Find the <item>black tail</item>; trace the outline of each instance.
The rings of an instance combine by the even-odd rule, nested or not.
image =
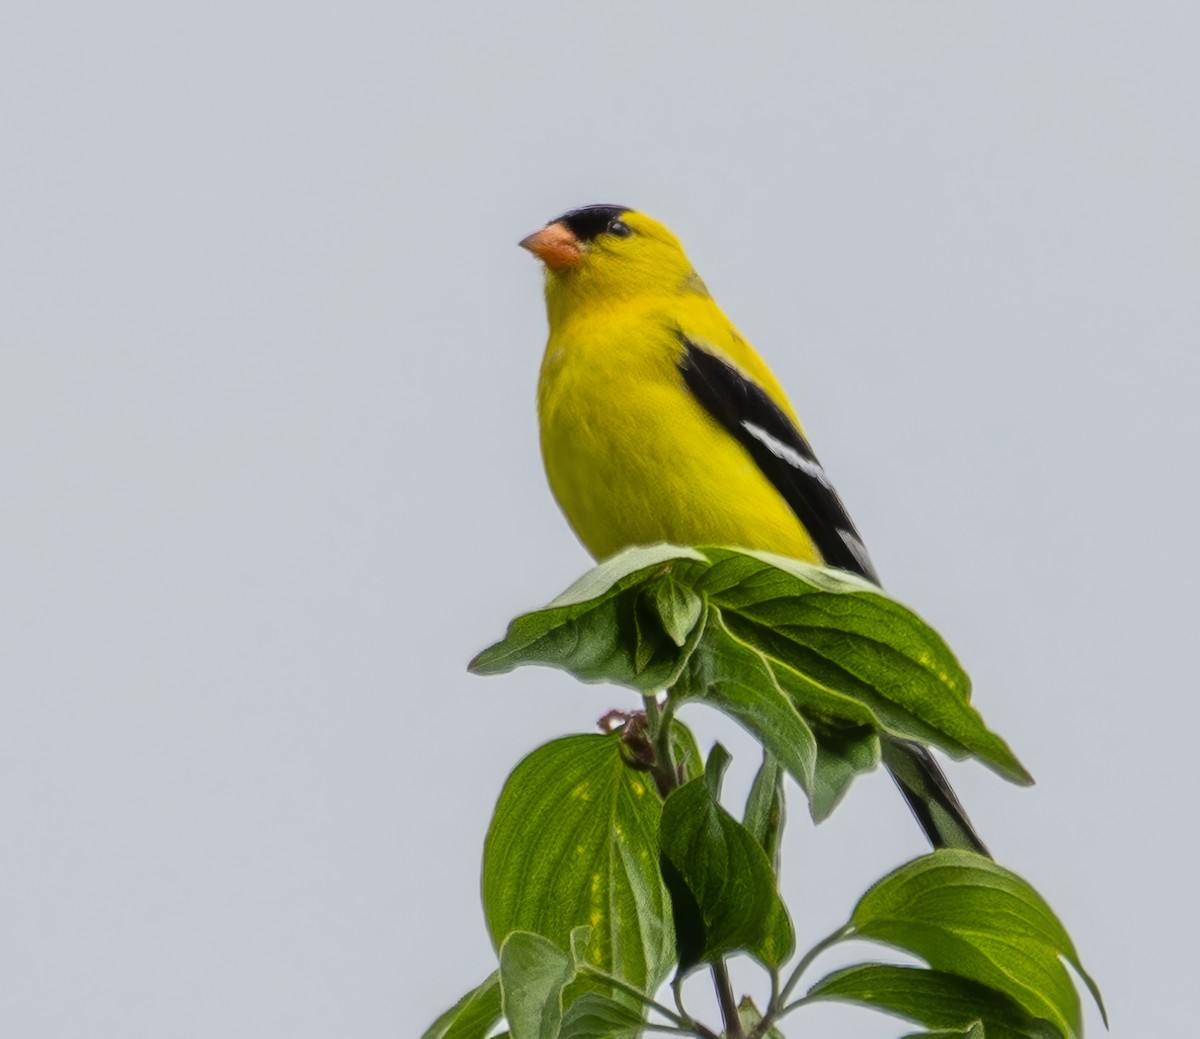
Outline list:
[[[934,848],[954,848],[970,850],[990,858],[990,853],[974,829],[938,763],[926,748],[918,744],[885,738],[882,742],[882,758],[913,813]]]

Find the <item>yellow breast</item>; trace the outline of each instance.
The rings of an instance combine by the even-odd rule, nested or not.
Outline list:
[[[683,353],[680,332],[723,353],[763,382],[755,367],[766,369],[712,302],[705,299],[682,316],[676,307],[653,303],[578,313],[559,324],[550,337],[541,369],[538,400],[543,458],[551,489],[579,538],[597,559],[631,545],[665,541],[693,545],[724,545],[767,550],[808,561],[821,562],[819,552],[788,505],[756,466],[748,453],[692,398],[677,364]],[[767,372],[768,391],[780,392]]]

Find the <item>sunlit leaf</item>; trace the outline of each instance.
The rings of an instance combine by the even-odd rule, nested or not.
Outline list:
[[[498,973],[493,973],[479,986],[466,995],[423,1033],[422,1039],[485,1039],[502,1016],[501,994]]]
[[[625,766],[620,753],[619,734],[571,736],[548,743],[531,753],[513,770],[500,795],[484,847],[483,896],[488,928],[498,947],[512,931],[527,931],[547,937],[557,948],[569,948],[571,931],[578,926],[590,927],[587,953],[590,964],[650,994],[668,975],[674,962],[670,908],[659,870],[658,825],[663,805],[648,775]]]
[[[874,765],[876,747],[863,728],[935,745],[954,757],[974,756],[1016,783],[1031,779],[1001,738],[989,731],[970,701],[970,682],[948,647],[926,623],[873,585],[845,573],[771,555],[723,548],[692,549],[660,545],[624,551],[596,568],[550,606],[515,619],[503,641],[480,654],[471,666],[478,673],[493,673],[536,662],[565,669],[585,681],[607,680],[645,692],[671,687],[675,697],[700,698],[735,718],[767,747],[810,796],[813,814],[818,820],[830,812],[854,775]],[[835,734],[858,726],[858,738],[838,743]]]
[[[748,1035],[762,1023],[762,1015],[750,997],[744,997],[737,1006],[739,1020],[744,1033]],[[767,1039],[784,1039],[783,1033],[774,1027],[769,1027],[762,1035]]]
[[[916,615],[872,585],[846,573],[767,554],[706,547],[712,566],[701,574],[694,587],[720,612],[729,633],[760,651],[771,664],[780,684],[794,696],[801,710],[857,723],[872,722],[899,736],[936,744],[956,758],[972,754],[1014,782],[1030,782],[1029,777],[1002,739],[988,731],[977,711],[969,703],[970,681],[953,654],[937,634]]]
[[[1074,945],[1049,906],[1026,881],[988,858],[966,851],[942,850],[907,864],[875,884],[861,899],[851,919],[858,935],[898,947],[920,956],[936,970],[968,978],[1008,995],[1033,1016],[1051,1021],[1067,1039],[1076,1039],[1082,1032],[1079,997],[1061,959],[1069,961],[1087,983],[1104,1014],[1098,991],[1080,964]]]

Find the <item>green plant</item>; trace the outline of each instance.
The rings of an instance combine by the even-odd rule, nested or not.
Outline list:
[[[799,784],[815,821],[832,813],[855,776],[878,765],[881,739],[918,741],[960,758],[973,756],[1009,780],[1027,783],[1029,776],[1001,738],[990,731],[969,701],[969,680],[946,645],[924,622],[875,587],[843,573],[743,550],[657,546],[626,551],[592,571],[546,608],[515,619],[503,640],[475,658],[471,670],[488,675],[531,663],[563,668],[582,680],[615,682],[642,695],[641,710],[611,714],[607,733],[568,736],[538,747],[513,770],[500,795],[484,848],[483,901],[488,927],[498,951],[499,969],[429,1028],[423,1039],[485,1039],[504,1019],[512,1039],[614,1039],[661,1033],[717,1039],[717,1026],[697,1021],[683,1004],[682,979],[702,967],[712,973],[727,1039],[780,1039],[779,1023],[804,1005],[833,1000],[873,1007],[920,1025],[921,1035],[1000,1039],[1077,1039],[1083,1033],[1080,999],[1063,961],[1072,965],[1104,1009],[1064,927],[1029,883],[988,858],[965,850],[936,850],[885,876],[863,895],[844,926],[797,958],[791,920],[777,885],[786,775]],[[764,755],[740,822],[719,802],[728,753],[717,743],[705,761],[676,712],[684,702],[703,702],[733,718],[761,743]],[[808,983],[807,974],[820,952],[854,938],[905,950],[928,966],[861,963]],[[733,993],[725,960],[733,954],[749,954],[770,977],[770,998],[761,1010]],[[672,975],[673,1006],[656,995]]]

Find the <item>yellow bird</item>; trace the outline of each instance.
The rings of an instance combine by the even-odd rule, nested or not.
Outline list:
[[[541,444],[549,485],[571,525],[590,553],[600,560],[628,546],[660,542],[752,548],[848,570],[879,584],[878,576],[850,517],[816,457],[783,390],[764,362],[716,304],[673,233],[655,219],[624,206],[592,205],[566,213],[519,243],[544,262],[549,334],[537,389]],[[897,740],[883,740],[885,762],[933,846],[965,847],[987,854],[934,758],[921,746]]]

